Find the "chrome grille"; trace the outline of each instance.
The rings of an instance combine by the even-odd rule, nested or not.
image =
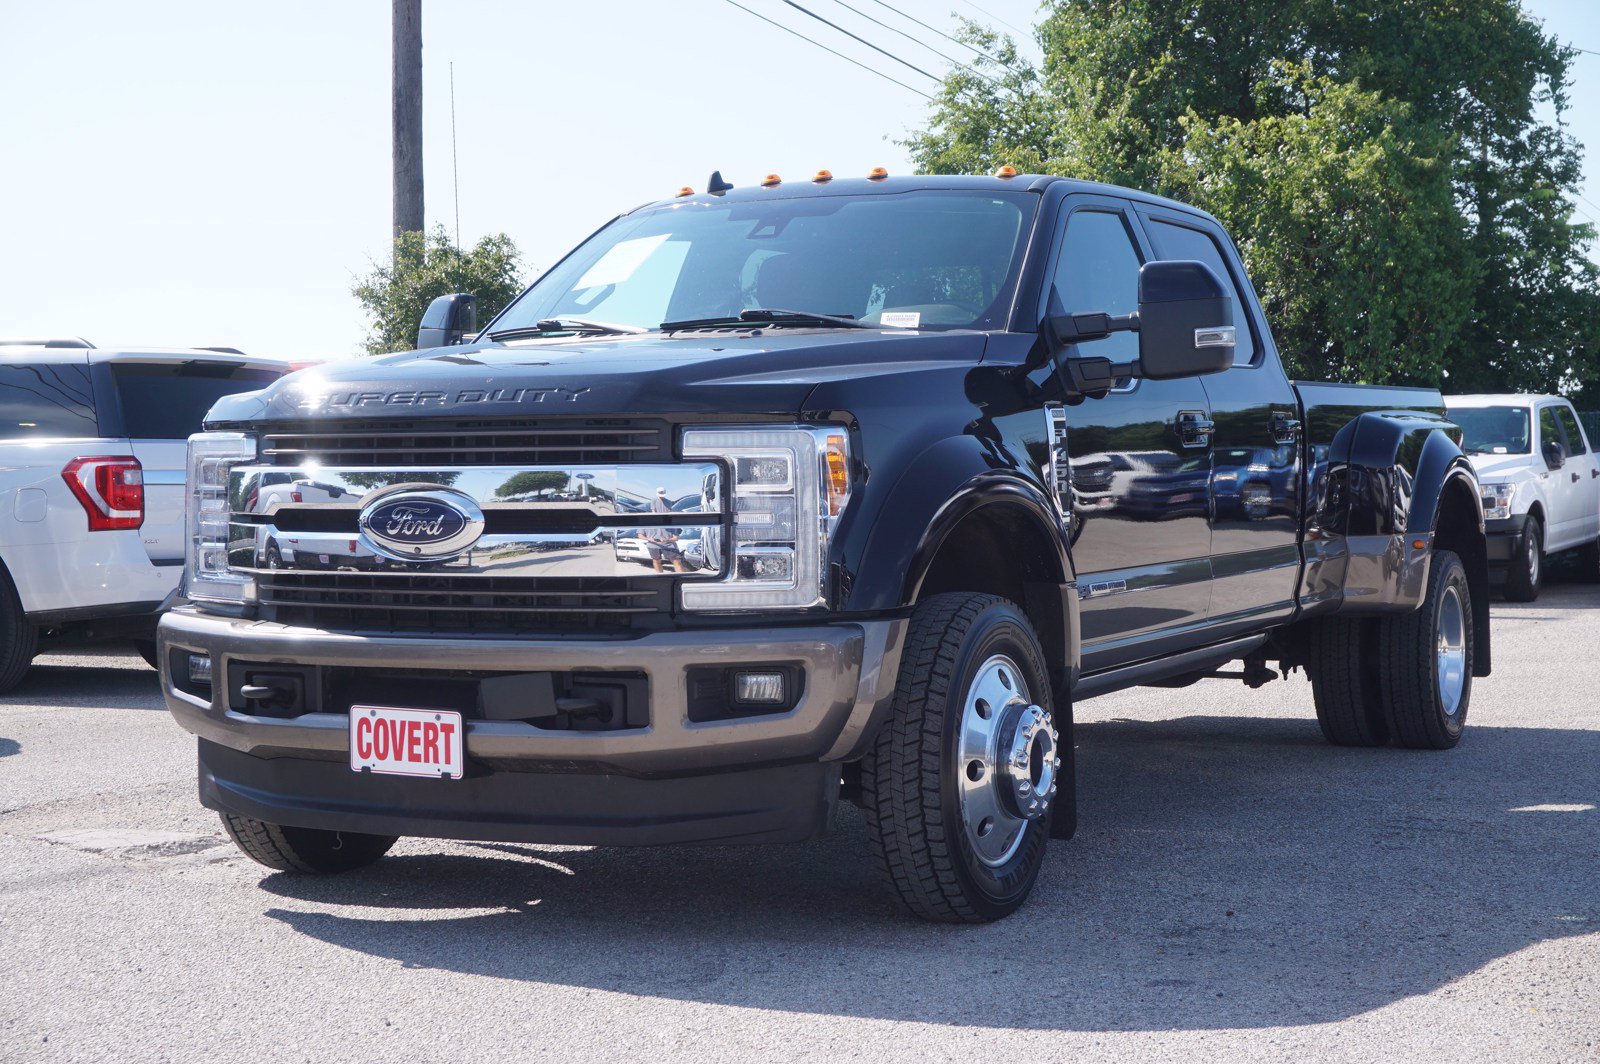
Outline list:
[[[669,609],[671,591],[665,582],[625,578],[533,578],[466,576],[426,573],[379,573],[267,571],[258,576],[258,594],[264,618],[286,624],[335,630],[577,633],[625,631]]]
[[[610,464],[671,460],[671,433],[666,422],[628,419],[516,419],[491,421],[441,418],[412,420],[279,422],[264,427],[261,456],[272,465],[334,464],[345,467],[410,466],[414,468],[510,465],[532,466]]]

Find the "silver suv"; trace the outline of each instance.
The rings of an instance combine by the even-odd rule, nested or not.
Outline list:
[[[154,633],[158,613],[175,591],[183,571],[186,441],[219,396],[261,388],[286,372],[285,364],[225,350],[97,348],[82,339],[0,340],[0,692],[17,685],[39,648],[105,640],[132,641],[153,665]]]

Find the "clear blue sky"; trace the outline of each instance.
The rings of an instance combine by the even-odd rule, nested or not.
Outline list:
[[[250,5],[203,0],[60,0],[0,0],[0,335],[80,334],[98,343],[227,344],[262,353],[327,357],[357,353],[365,328],[350,285],[385,250],[390,222],[389,5],[385,0],[282,0]],[[503,230],[515,237],[534,272],[619,210],[703,181],[715,167],[741,185],[772,171],[802,179],[821,166],[840,174],[910,167],[894,139],[920,124],[926,101],[752,18],[721,0],[626,0],[562,4],[424,0],[425,142],[428,219],[453,226],[448,64],[455,61],[462,238]],[[1600,219],[1600,54],[1578,60],[1571,129],[1591,148],[1583,210]],[[1037,8],[1033,0],[894,0],[894,6],[947,30],[955,13],[1030,28]],[[1600,1],[1528,0],[1527,7],[1563,40],[1600,52]],[[776,0],[739,1],[917,86],[928,81],[835,35]],[[935,74],[943,61],[826,0],[812,8],[860,29]],[[850,3],[931,39],[870,0]]]

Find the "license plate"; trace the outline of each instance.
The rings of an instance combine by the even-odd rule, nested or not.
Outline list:
[[[464,774],[463,719],[460,712],[356,705],[350,709],[350,768],[355,771],[420,777],[460,779]]]

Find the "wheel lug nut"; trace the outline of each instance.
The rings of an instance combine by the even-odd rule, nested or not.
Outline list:
[[[1024,780],[1017,785],[1020,793],[1027,794],[1032,790],[1031,785],[1028,781]]]

